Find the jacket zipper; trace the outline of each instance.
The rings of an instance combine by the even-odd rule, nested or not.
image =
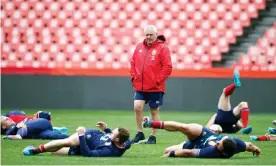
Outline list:
[[[145,62],[147,54],[149,48],[148,46],[146,52],[144,56],[144,61],[142,71],[142,92],[143,90],[143,84],[144,74],[144,70]]]

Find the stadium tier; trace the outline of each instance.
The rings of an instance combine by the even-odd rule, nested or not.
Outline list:
[[[220,61],[223,53],[228,52],[230,44],[235,43],[237,36],[243,35],[243,28],[250,26],[250,19],[258,17],[258,11],[265,8],[265,0],[242,0],[238,1],[230,0],[181,0],[177,1],[169,0],[162,1],[158,0],[150,0],[146,2],[142,0],[131,0],[133,1],[121,0],[114,1],[108,0],[99,1],[89,0],[77,0],[72,1],[62,0],[58,1],[52,0],[21,0],[11,1],[3,0],[1,6],[1,25],[2,45],[1,50],[2,56],[1,67],[6,68],[11,67],[24,68],[28,67],[37,68],[94,69],[104,69],[111,68],[118,69],[130,67],[129,62],[136,44],[143,40],[143,27],[147,24],[153,24],[157,26],[159,33],[166,36],[168,45],[171,49],[173,65],[175,69],[191,69],[212,68],[212,61]],[[275,39],[274,42],[274,47],[268,48],[270,42],[269,33],[275,34],[275,28],[268,31],[253,49],[258,49],[265,48],[262,58],[265,60],[254,60],[255,64],[252,66],[266,66],[262,61],[275,63]],[[249,53],[241,58],[237,66],[243,69],[252,68],[251,59],[253,56],[249,49]],[[274,53],[274,57],[269,55]],[[251,60],[243,60],[247,58]]]
[[[257,44],[254,46],[249,47],[248,52],[247,54],[243,55],[241,55],[239,61],[234,66],[242,70],[255,70],[260,71],[258,70],[267,71],[276,71],[276,21],[273,26],[269,29],[265,31],[264,35],[262,38],[258,39]]]

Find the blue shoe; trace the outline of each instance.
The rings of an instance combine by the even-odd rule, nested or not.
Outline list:
[[[258,137],[256,136],[250,136],[250,140],[253,141],[258,141]]]
[[[26,146],[28,147],[24,148],[23,153],[25,156],[29,156],[37,154],[36,150],[35,152],[35,147],[31,146]]]
[[[56,132],[63,133],[67,133],[68,132],[68,128],[64,127],[53,127],[53,131]]]
[[[269,134],[276,134],[276,129],[271,127],[269,127],[268,130]]]
[[[234,76],[233,80],[234,79],[235,88],[236,87],[238,88],[241,87],[240,76],[239,70],[235,69],[234,72],[233,78]]]
[[[272,123],[272,124],[276,126],[276,121],[275,119]]]
[[[144,141],[145,143],[145,136],[143,132],[138,132],[135,137],[135,138],[131,140],[131,143],[134,144],[139,144],[143,142]]]
[[[247,127],[242,129],[242,134],[250,134],[252,131],[252,127],[250,126]]]
[[[151,135],[147,141],[146,144],[156,144],[156,137]]]
[[[147,116],[143,118],[143,123],[142,124],[143,128],[148,128],[152,127],[152,120],[148,117]]]

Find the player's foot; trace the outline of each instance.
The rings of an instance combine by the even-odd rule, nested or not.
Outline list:
[[[149,117],[145,116],[143,119],[143,123],[142,124],[143,128],[148,128],[152,127],[152,121]]]
[[[235,87],[239,88],[241,85],[240,79],[240,75],[239,70],[235,69],[234,72],[233,76],[234,78],[233,77],[234,81]]]
[[[250,134],[252,132],[252,128],[253,127],[249,126],[242,129],[242,134]]]
[[[139,141],[144,140],[145,140],[145,137],[143,132],[138,132],[135,137],[131,142],[133,144],[139,143]]]
[[[276,129],[271,127],[268,128],[268,133],[271,134],[276,134]]]
[[[35,147],[31,146],[26,146],[28,147],[24,148],[23,153],[25,156],[29,156],[37,154],[39,154],[35,151]]]
[[[156,137],[152,135],[151,135],[147,141],[146,144],[156,144]]]
[[[63,133],[67,133],[68,132],[68,128],[66,127],[53,127],[53,131],[56,132]]]
[[[276,126],[276,121],[275,119],[272,123],[272,124]]]
[[[258,141],[258,137],[256,136],[250,136],[250,140],[253,141]]]

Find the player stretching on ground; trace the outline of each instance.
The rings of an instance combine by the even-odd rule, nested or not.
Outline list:
[[[224,135],[220,134],[216,134],[201,125],[193,123],[194,124],[187,124],[171,121],[153,121],[147,117],[144,117],[143,128],[153,128],[164,129],[168,131],[178,131],[187,136],[188,139],[189,140],[179,145],[169,146],[165,151],[164,157],[187,157],[210,158],[231,158],[235,154],[246,151],[251,152],[255,155],[260,155],[260,149],[256,146],[249,142],[245,142],[237,138]]]
[[[250,140],[253,141],[276,141],[276,134],[275,136],[276,132],[276,128],[269,127],[268,129],[268,133],[270,134],[266,134],[261,136],[250,136]],[[276,121],[276,120],[275,120],[271,123],[276,126]]]
[[[40,118],[39,118],[32,120],[28,120],[27,118],[23,121],[19,123],[16,123],[11,119],[7,117],[3,116],[1,116],[1,131],[4,130],[6,135],[1,138],[6,139],[21,139],[25,138],[38,139],[63,139],[68,137],[69,136],[58,132],[54,132],[51,124],[48,120]]]
[[[31,115],[26,115],[26,113],[22,111],[18,110],[13,110],[6,113],[1,116],[5,116],[8,117],[16,123],[19,123],[25,120],[25,119],[32,120],[39,118],[45,119],[51,122],[52,116],[50,112],[40,111],[36,112],[34,115],[30,116]],[[53,127],[53,131],[58,132],[66,133],[68,130],[68,128],[64,127]],[[1,130],[1,134],[4,134],[6,132],[5,130]]]
[[[111,131],[104,122],[98,122],[97,125],[104,133],[98,130],[90,129],[86,129],[82,127],[77,128],[77,133],[73,134],[68,138],[60,140],[55,140],[47,143],[36,148],[32,146],[28,146],[23,150],[23,154],[28,156],[46,152],[52,152],[52,154],[65,155],[80,155],[88,157],[118,157],[124,154],[125,151],[130,148],[131,144],[129,138],[129,133],[127,129],[123,128],[117,128]]]
[[[236,107],[232,108],[230,102],[230,97],[232,93],[233,93],[235,89],[241,87],[240,77],[239,72],[240,71],[236,70],[234,72],[234,83],[224,88],[222,93],[219,99],[217,113],[213,115],[206,126],[207,128],[211,128],[212,124],[217,124],[221,126],[222,130],[222,132],[227,133],[235,133],[239,131],[242,127],[242,133],[244,134],[248,134],[252,131],[252,127],[248,126],[249,112],[248,103],[246,102],[240,102]],[[242,119],[242,123],[238,120]]]

